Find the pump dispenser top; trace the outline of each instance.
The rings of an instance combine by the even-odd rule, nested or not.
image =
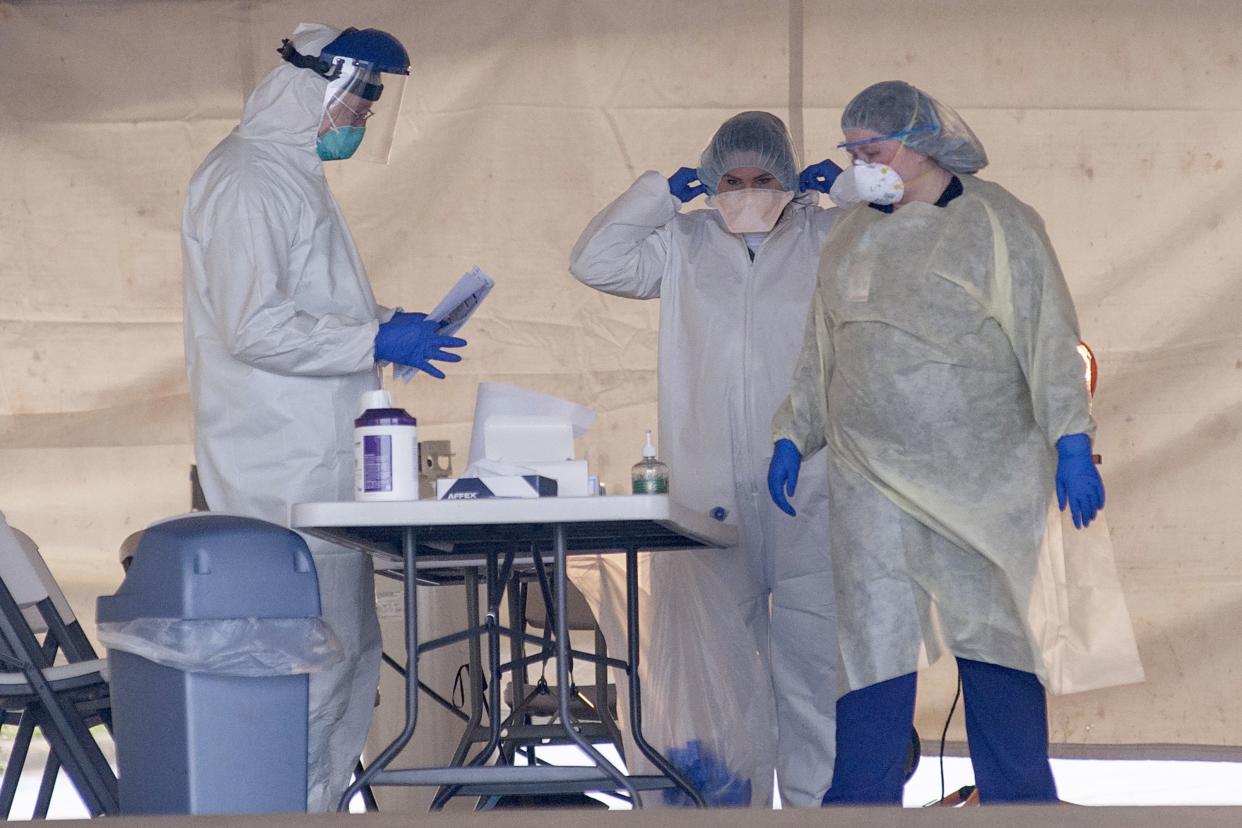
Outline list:
[[[646,439],[642,454],[644,459],[632,467],[631,476],[633,494],[667,494],[669,486],[669,470],[667,465],[656,459],[656,454],[652,439],[652,432],[648,429],[645,433]]]

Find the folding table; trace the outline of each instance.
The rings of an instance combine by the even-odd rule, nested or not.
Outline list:
[[[449,786],[457,794],[485,796],[519,793],[622,791],[636,807],[642,807],[638,791],[677,787],[700,806],[700,793],[642,736],[637,573],[637,552],[737,545],[737,528],[679,505],[664,495],[606,497],[307,503],[293,505],[292,528],[371,554],[386,568],[398,564],[402,570],[407,657],[405,725],[400,735],[374,759],[343,796],[339,806],[343,811],[354,794],[367,785],[414,785]],[[574,729],[569,707],[569,643],[565,610],[566,556],[581,553],[617,553],[626,555],[627,661],[609,661],[624,668],[629,676],[630,730],[637,747],[662,773],[650,775],[626,775],[616,768]],[[500,627],[499,596],[514,566],[531,566],[543,580],[543,555],[551,553],[555,585],[555,651],[559,714],[567,735],[595,765],[588,767],[482,766],[499,743],[500,635],[527,637],[524,632]],[[478,635],[486,631],[489,644],[490,742],[469,765],[401,769],[388,767],[413,736],[418,716],[418,652]],[[454,572],[471,574],[486,570],[488,611],[480,626],[431,642],[419,642],[417,623],[417,582]],[[477,592],[473,601],[468,588],[472,626],[477,622]]]

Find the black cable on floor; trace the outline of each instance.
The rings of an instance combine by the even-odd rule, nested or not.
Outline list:
[[[940,798],[942,801],[945,797],[944,753],[947,737],[947,733],[962,692],[962,683],[960,673],[957,678],[956,692],[945,722],[940,741],[939,750],[940,788]]]

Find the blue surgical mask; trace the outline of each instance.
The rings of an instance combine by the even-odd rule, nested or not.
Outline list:
[[[321,160],[325,161],[349,159],[355,152],[364,138],[365,127],[351,126],[341,126],[332,129],[317,139],[316,150]]]

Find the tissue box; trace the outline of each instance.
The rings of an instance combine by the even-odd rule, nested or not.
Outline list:
[[[575,497],[588,496],[593,493],[590,486],[587,459],[553,462],[523,462],[522,464],[541,476],[555,479],[557,484],[557,497]]]
[[[437,500],[455,500],[497,498],[524,498],[551,497],[557,495],[558,485],[555,479],[537,475],[524,476],[497,476],[442,478],[436,480]]]

